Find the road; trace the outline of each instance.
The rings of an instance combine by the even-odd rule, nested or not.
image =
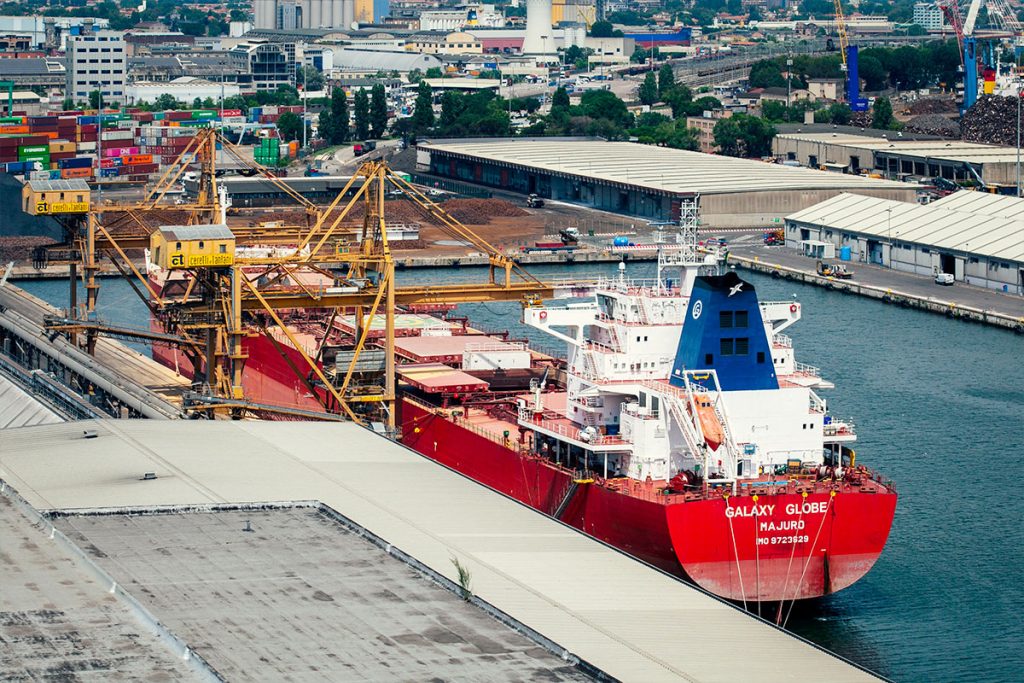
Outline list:
[[[1011,316],[1024,318],[1024,297],[1012,295],[959,282],[952,286],[943,286],[935,284],[932,278],[864,263],[850,263],[850,267],[854,272],[854,280],[863,284],[892,290],[923,298],[1002,313]],[[780,265],[806,271],[815,271],[815,261],[798,253],[795,249],[779,246],[768,247],[758,243],[756,236],[745,236],[744,238],[730,239],[730,253],[757,259],[762,262]]]
[[[355,170],[361,162],[380,159],[393,154],[398,151],[402,140],[378,140],[376,149],[366,154],[356,157],[353,152],[353,144],[346,144],[315,156],[314,160],[319,163],[323,172],[329,175],[343,175],[348,174]]]

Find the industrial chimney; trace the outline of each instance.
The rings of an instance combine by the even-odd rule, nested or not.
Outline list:
[[[527,15],[526,32],[522,49],[524,55],[544,56],[557,54],[553,35],[552,22],[552,0],[526,0]]]

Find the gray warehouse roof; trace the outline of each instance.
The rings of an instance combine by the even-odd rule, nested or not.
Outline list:
[[[371,72],[380,70],[406,72],[416,69],[424,71],[429,68],[442,66],[443,62],[437,56],[416,53],[349,49],[334,51],[333,64],[336,69],[343,71]]]
[[[442,141],[421,143],[420,147],[428,151],[436,150],[501,163],[681,194],[698,193],[702,195],[822,189],[827,190],[906,190],[906,185],[883,180],[833,173],[744,159],[632,143],[588,140],[503,139],[483,141]]]
[[[108,420],[0,431],[0,467],[6,480],[37,509],[137,508],[277,501],[318,501],[386,544],[390,553],[406,553],[431,570],[457,582],[454,558],[470,571],[474,595],[619,680],[729,682],[743,679],[792,680],[795,672],[812,672],[819,679],[835,682],[869,680],[871,675],[735,608],[378,435],[350,423]],[[273,645],[251,644],[258,654],[279,652]],[[744,656],[721,659],[740,646]],[[210,579],[222,579],[224,572],[213,567]],[[95,438],[82,438],[83,429],[96,430]],[[271,601],[263,608],[272,613],[280,606]],[[629,599],[615,599],[615,591],[625,591]],[[155,472],[157,479],[141,479],[144,472]]]
[[[787,222],[801,223],[853,233],[977,255],[989,258],[1024,263],[1024,218],[1002,218],[984,213],[974,213],[960,209],[960,204],[969,205],[971,198],[957,199],[946,204],[939,202],[923,205],[844,193],[786,217]],[[978,194],[982,193],[962,192],[951,196]],[[1023,206],[1024,200],[1012,199]]]
[[[64,421],[54,411],[2,375],[0,375],[0,429],[16,428],[41,424],[54,424]]]
[[[781,140],[794,140],[804,142],[825,144],[867,150],[877,153],[892,154],[924,160],[931,159],[975,163],[1015,161],[1016,157],[1016,148],[955,140],[936,139],[932,140],[906,140],[896,137],[896,133],[889,132],[890,138],[886,139],[857,134],[815,132],[783,134],[776,136]]]

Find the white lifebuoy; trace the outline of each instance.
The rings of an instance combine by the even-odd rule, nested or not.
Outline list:
[[[548,315],[546,311],[542,311],[539,313],[539,317],[542,321],[546,319]]]
[[[795,304],[791,304],[790,308],[790,312],[792,313],[796,313],[798,309],[798,305],[794,303]]]

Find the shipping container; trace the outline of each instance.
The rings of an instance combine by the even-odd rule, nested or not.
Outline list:
[[[76,143],[66,140],[54,140],[49,143],[49,147],[51,154],[56,153],[65,153],[69,152],[73,153],[77,150]]]
[[[122,156],[123,165],[127,165],[152,164],[153,158],[152,154],[137,154],[138,148],[134,148],[136,153]]]
[[[75,157],[73,158],[63,159],[58,162],[58,166],[63,169],[68,168],[92,168],[93,164],[93,159],[89,157]]]
[[[59,177],[63,179],[82,178],[89,178],[93,177],[93,169],[90,167],[82,167],[80,168],[77,167],[73,168],[64,168],[60,170]]]
[[[239,117],[244,115],[241,109],[222,109],[220,112],[222,118],[225,117]]]
[[[190,112],[192,119],[207,119],[216,118],[218,114],[215,110],[194,110]]]

